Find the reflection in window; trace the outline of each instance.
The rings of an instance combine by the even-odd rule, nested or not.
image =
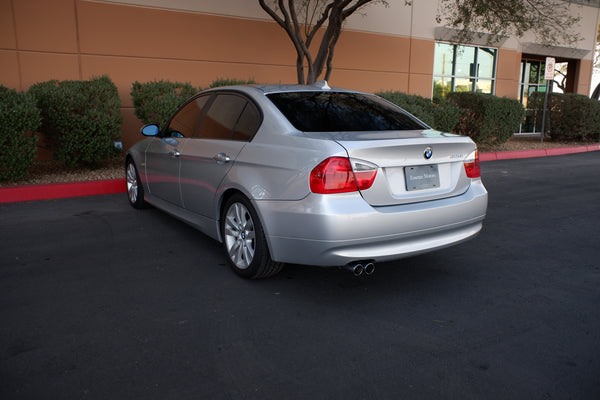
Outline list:
[[[472,47],[462,46],[452,46],[457,48],[454,57],[455,63],[455,69],[453,75],[457,76],[464,77],[476,76],[475,66],[474,62],[475,56],[475,52],[476,48]]]
[[[369,131],[407,130],[420,130],[428,128],[406,113],[378,97],[354,93],[334,92],[292,92],[290,93],[274,93],[267,96],[284,115],[296,129],[305,132],[346,132]]]
[[[496,54],[496,49],[484,48],[478,48],[478,56],[479,72],[478,76],[481,78],[486,78],[490,79],[495,78],[495,74]]]
[[[451,92],[476,92],[493,94],[495,90],[495,84],[497,49],[437,42],[435,50],[433,85],[433,97],[444,97]]]
[[[203,121],[199,133],[197,137],[209,139],[230,139],[234,127],[247,101],[246,99],[238,96],[226,94],[222,94],[217,96],[210,107],[206,116]]]
[[[198,138],[228,140],[232,139],[237,140],[250,140],[252,136],[256,131],[260,122],[260,116],[250,121],[244,121],[245,127],[241,127],[243,133],[238,133],[237,125],[242,116],[242,113],[247,109],[251,110],[254,106],[248,102],[247,98],[233,94],[219,94],[212,103],[203,121],[198,134]],[[234,134],[234,128],[236,128],[236,132]]]
[[[261,120],[261,116],[258,110],[254,104],[248,101],[235,127],[232,137],[233,140],[250,141],[256,132],[260,124]]]
[[[453,70],[454,48],[453,46],[442,46],[436,45],[435,54],[436,59],[434,65],[434,75],[443,77],[444,76],[451,76]]]
[[[193,137],[200,127],[200,118],[204,107],[211,95],[205,95],[200,97],[199,97],[192,100],[181,108],[175,115],[170,122],[166,130],[169,136],[179,136],[179,134],[184,137]]]
[[[537,60],[521,60],[521,69],[520,98],[526,113],[524,120],[520,127],[521,132],[537,132],[541,127],[541,115],[537,115],[536,109],[534,104],[530,104],[531,95],[537,92],[545,92],[546,88],[546,81],[544,76],[545,66],[545,61]]]

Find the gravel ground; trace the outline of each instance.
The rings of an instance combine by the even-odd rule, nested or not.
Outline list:
[[[124,162],[122,158],[121,159],[102,162],[97,169],[92,169],[85,168],[79,169],[71,169],[56,161],[37,161],[31,168],[28,178],[17,182],[0,182],[0,187],[35,184],[42,184],[86,181],[119,179],[124,178]],[[499,152],[563,147],[584,145],[586,143],[562,142],[553,142],[545,141],[541,144],[539,136],[518,136],[501,145],[493,147],[487,146],[480,146],[480,152]]]
[[[61,163],[57,161],[36,161],[30,169],[30,174],[26,179],[14,182],[0,182],[0,187],[4,187],[21,185],[40,184],[59,183],[85,181],[120,179],[125,177],[124,168],[124,159],[118,159],[120,160],[102,161],[96,169],[84,168],[73,169],[65,166]]]

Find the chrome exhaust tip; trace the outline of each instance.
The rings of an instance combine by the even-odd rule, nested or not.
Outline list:
[[[362,275],[364,271],[364,268],[362,264],[358,263],[354,264],[348,264],[343,267],[346,270],[352,273],[353,275],[357,277]]]
[[[375,267],[374,263],[368,262],[364,267],[364,273],[367,275],[372,275],[375,271]]]

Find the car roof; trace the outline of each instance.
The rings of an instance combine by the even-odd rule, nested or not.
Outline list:
[[[281,92],[295,92],[318,91],[324,91],[347,92],[356,92],[348,89],[339,88],[335,88],[330,87],[326,81],[319,81],[312,85],[287,84],[271,85],[259,85],[255,86],[266,94],[276,93]]]
[[[249,85],[227,86],[211,89],[211,91],[216,90],[239,90],[247,92],[259,90],[259,91],[266,95],[276,93],[301,92],[336,92],[357,93],[361,93],[353,90],[340,88],[330,88],[326,81],[319,81],[312,85],[286,84],[261,84]]]

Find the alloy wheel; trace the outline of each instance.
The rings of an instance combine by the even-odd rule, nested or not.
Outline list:
[[[237,268],[246,269],[251,265],[255,252],[255,231],[254,222],[248,209],[242,204],[237,202],[230,205],[226,213],[225,220],[225,243],[227,252],[231,260]]]
[[[127,167],[126,180],[127,190],[129,199],[132,204],[136,204],[138,197],[138,185],[137,174],[136,169],[133,163],[134,162],[130,162]]]

